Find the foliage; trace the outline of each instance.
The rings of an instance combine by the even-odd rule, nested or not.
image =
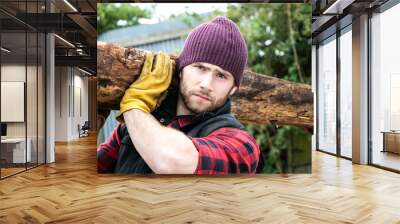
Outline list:
[[[299,71],[296,70],[296,63],[291,42],[289,24],[293,30],[294,44],[299,58],[298,58],[302,73],[306,74],[307,78],[304,82],[310,84],[311,70],[311,6],[307,4],[241,4],[239,5],[229,5],[227,15],[231,19],[239,25],[248,45],[249,53],[249,66],[254,71],[258,73],[273,75],[274,76],[296,82],[300,82]],[[291,24],[289,22],[288,8],[290,8],[290,14]]]
[[[238,24],[245,39],[248,46],[249,57],[248,65],[251,70],[261,74],[265,74],[295,82],[301,82],[310,84],[311,80],[311,6],[308,4],[232,4],[228,6],[227,16]],[[263,173],[288,172],[310,172],[311,156],[311,134],[301,128],[290,126],[277,127],[274,125],[246,125],[247,130],[255,137],[264,155],[264,164]]]
[[[151,18],[151,11],[127,4],[120,3],[118,4],[113,4],[101,3],[103,4],[98,4],[97,9],[97,30],[99,35],[107,31],[119,28],[131,26],[139,24],[139,18]]]

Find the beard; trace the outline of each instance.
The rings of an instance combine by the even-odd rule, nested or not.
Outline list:
[[[185,85],[183,81],[181,80],[179,88],[179,94],[185,107],[192,113],[194,114],[198,114],[204,112],[208,112],[213,111],[218,108],[225,104],[225,103],[229,97],[230,90],[224,97],[218,99],[214,96],[212,96],[209,92],[205,92],[201,90],[191,89],[186,85]],[[204,100],[196,96],[197,95],[201,95],[208,98],[208,100]]]

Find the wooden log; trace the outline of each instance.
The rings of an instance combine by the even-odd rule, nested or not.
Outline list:
[[[232,112],[242,123],[292,125],[306,128],[312,131],[313,123],[313,95],[310,85],[292,82],[265,75],[262,75],[246,70],[243,81],[239,89],[232,98]],[[98,42],[97,47],[97,67],[98,87],[97,91],[98,111],[100,115],[106,116],[110,110],[119,108],[119,103],[125,91],[138,77],[145,59],[145,51],[134,48],[125,48],[117,45]],[[170,88],[178,88],[179,78],[175,74]],[[172,54],[171,58],[176,59]]]

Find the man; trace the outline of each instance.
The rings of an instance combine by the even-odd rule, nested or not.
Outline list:
[[[114,129],[110,137],[97,150],[98,172],[135,173],[179,174],[204,174],[255,173],[260,155],[260,150],[254,138],[247,133],[244,128],[230,113],[230,98],[238,89],[242,81],[244,69],[247,62],[247,46],[236,24],[224,17],[218,17],[208,23],[201,24],[192,31],[187,38],[183,49],[177,61],[176,70],[179,74],[180,81],[179,90],[166,92],[171,80],[174,63],[166,54],[158,54],[155,64],[152,53],[147,53],[145,62],[140,76],[126,91],[120,105],[120,113],[116,118],[123,123]]]

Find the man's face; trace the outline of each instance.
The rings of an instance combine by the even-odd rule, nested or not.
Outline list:
[[[215,65],[202,62],[198,62],[185,66],[180,74],[180,96],[185,106],[191,113],[195,114],[203,112],[210,111],[222,106],[226,102],[227,98],[235,92],[237,88],[234,84],[234,78],[231,73]]]

